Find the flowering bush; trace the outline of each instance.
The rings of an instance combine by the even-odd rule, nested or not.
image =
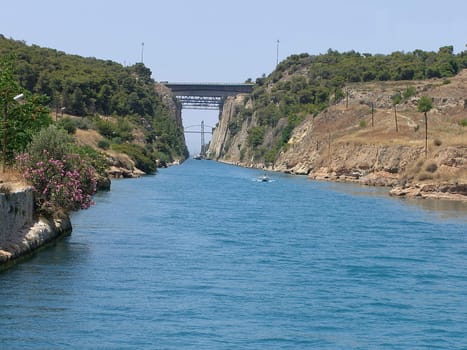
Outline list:
[[[42,156],[42,160],[33,159],[27,152],[17,157],[17,162],[18,166],[23,173],[24,178],[32,184],[35,195],[35,205],[39,212],[48,215],[52,215],[62,211],[67,212],[80,209],[85,209],[89,207],[93,204],[91,196],[96,192],[96,176],[95,169],[85,160],[78,155],[65,155],[60,159],[55,159],[49,156],[48,151],[44,150]]]

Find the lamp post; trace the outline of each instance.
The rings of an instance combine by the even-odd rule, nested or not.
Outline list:
[[[278,39],[276,42],[277,46],[276,47],[276,67],[277,67],[279,59],[279,45],[280,41]]]
[[[8,98],[5,98],[4,102],[3,119],[3,140],[2,161],[2,173],[4,173],[5,172],[6,154],[7,132],[7,125],[8,105]],[[24,94],[23,93],[17,95],[12,99],[17,102],[23,99],[24,98]]]

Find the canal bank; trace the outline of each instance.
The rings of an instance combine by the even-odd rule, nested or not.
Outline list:
[[[37,219],[34,216],[33,192],[31,187],[23,187],[11,192],[0,193],[0,268],[7,267],[11,264],[33,253],[37,250],[71,233],[72,227],[69,216],[65,216],[59,219],[47,219],[42,217]]]

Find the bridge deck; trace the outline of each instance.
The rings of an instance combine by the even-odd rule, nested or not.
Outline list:
[[[225,98],[229,96],[233,96],[240,93],[251,93],[255,84],[243,83],[178,83],[160,82],[170,89],[182,105],[182,108],[207,109],[219,109],[222,105]]]

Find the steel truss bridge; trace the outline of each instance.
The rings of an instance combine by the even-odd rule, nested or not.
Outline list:
[[[206,150],[207,152],[205,141],[205,135],[206,133],[211,134],[214,127],[207,125],[204,124],[204,120],[203,122],[202,120],[200,125],[193,125],[186,127],[185,128],[185,133],[189,133],[200,134],[201,138],[201,150],[199,155],[203,158],[206,156]],[[195,130],[186,130],[194,127],[196,128],[200,128],[200,131]],[[207,131],[205,130],[205,126],[211,129],[211,131]]]
[[[161,82],[171,90],[173,94],[181,104],[182,109],[191,109],[220,110],[222,107],[226,97],[236,95],[242,93],[248,93],[252,92],[254,84],[244,83],[177,83]]]

